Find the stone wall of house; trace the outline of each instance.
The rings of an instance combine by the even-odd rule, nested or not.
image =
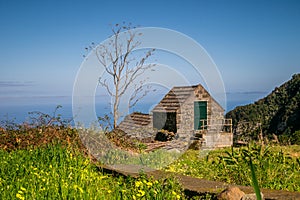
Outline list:
[[[208,121],[209,125],[208,130],[204,131],[203,138],[204,143],[202,145],[208,148],[220,147],[225,146],[232,146],[232,133],[226,133],[222,132],[223,125],[222,124],[224,121],[224,111],[222,107],[211,97],[203,87],[200,86],[195,89],[194,96],[189,97],[181,106],[177,114],[177,131],[180,136],[187,139],[194,138],[196,131],[194,131],[194,101],[207,101],[207,113]]]
[[[225,132],[214,132],[216,133],[210,132],[205,133],[207,134],[203,134],[203,138],[205,142],[204,143],[202,146],[202,148],[216,148],[232,146],[233,142],[233,133]]]
[[[182,141],[182,145],[186,147],[184,148],[188,148],[190,146],[191,142],[191,138],[193,137],[194,131],[193,132],[194,126],[194,101],[194,97],[191,96],[181,105],[177,112],[177,135],[179,139],[178,140]]]
[[[216,101],[211,98],[210,100],[211,106],[210,106],[212,114],[211,112],[212,117],[211,115],[212,118],[224,119],[224,110]]]
[[[184,140],[189,142],[190,145],[193,141],[190,139],[194,139],[195,134],[194,127],[194,102],[197,101],[207,101],[208,103],[207,102],[208,110],[207,108],[208,113],[207,114],[209,115],[211,111],[209,111],[209,107],[210,105],[209,101],[210,99],[210,95],[206,92],[204,88],[200,87],[198,87],[194,90],[194,94],[187,98],[183,104],[182,104],[177,113],[177,132],[179,136],[180,137]]]
[[[177,129],[179,133],[185,132],[188,130],[193,132],[194,130],[194,102],[197,101],[207,101],[207,114],[208,118],[219,118],[223,117],[224,111],[211,97],[206,91],[203,87],[199,86],[195,89],[194,95],[191,95],[181,106],[177,114]]]
[[[194,99],[193,97],[189,97],[185,102],[185,103],[181,105],[177,112],[177,132],[181,134],[189,134],[191,133],[186,133],[193,130],[194,128]]]

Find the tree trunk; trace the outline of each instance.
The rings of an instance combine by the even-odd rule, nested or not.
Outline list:
[[[115,101],[114,105],[113,114],[114,117],[112,118],[114,118],[113,123],[113,128],[116,129],[117,125],[117,119],[118,121],[117,117],[118,119],[117,114],[117,105]]]
[[[118,115],[119,99],[119,84],[118,81],[115,85],[115,98],[114,102],[113,115],[114,119],[113,126],[115,130],[117,127]]]

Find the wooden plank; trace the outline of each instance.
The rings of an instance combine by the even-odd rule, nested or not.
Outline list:
[[[169,172],[165,172],[160,170],[154,170],[147,167],[143,167],[135,165],[115,165],[113,166],[98,166],[105,171],[117,175],[136,177],[138,177],[140,173],[138,172],[143,171],[146,175],[155,179],[173,177],[177,178],[182,186],[186,193],[205,194],[205,193],[216,194],[220,193],[221,191],[230,186],[234,186],[238,187],[247,194],[254,193],[253,187],[234,185],[217,181],[211,181],[203,179],[177,174]],[[292,200],[300,199],[300,192],[292,192],[279,190],[261,189],[265,199],[268,200],[277,200],[294,199]]]

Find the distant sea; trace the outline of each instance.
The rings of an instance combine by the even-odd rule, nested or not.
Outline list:
[[[56,114],[60,114],[64,119],[70,119],[73,117],[72,110],[72,101],[71,97],[58,96],[56,97],[0,97],[0,120],[1,124],[8,120],[17,123],[21,123],[25,121],[29,120],[30,115],[27,113],[37,111],[52,115],[57,105],[63,106],[58,110]],[[235,108],[236,106],[240,106],[255,102],[257,100],[267,95],[267,92],[257,92],[255,93],[233,93],[227,95],[227,105],[226,112],[227,112]],[[145,113],[149,113],[152,109],[158,102],[142,102],[137,104],[134,108],[129,110],[129,112],[137,111]],[[100,116],[109,112],[109,105],[104,105],[103,103],[99,103],[96,99],[95,107],[97,116]]]

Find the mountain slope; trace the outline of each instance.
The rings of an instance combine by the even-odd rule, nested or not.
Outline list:
[[[266,97],[257,101],[253,104],[238,107],[226,114],[226,118],[233,118],[233,129],[237,139],[257,139],[258,134],[261,133],[265,136],[273,137],[273,133],[283,139],[289,140],[292,143],[300,143],[300,78],[300,74],[295,74],[291,79],[279,87],[277,87]]]

